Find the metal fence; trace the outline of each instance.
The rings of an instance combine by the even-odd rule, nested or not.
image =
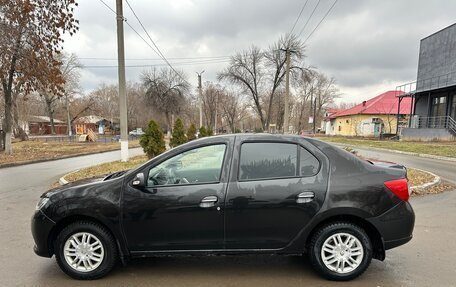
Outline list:
[[[448,116],[425,117],[418,116],[414,116],[412,119],[411,124],[411,128],[442,128],[447,129],[451,132],[456,135],[456,122],[452,117]]]
[[[54,135],[52,136],[30,136],[30,139],[37,140],[45,142],[80,142],[79,135],[68,136],[62,135]],[[98,135],[97,138],[96,142],[98,143],[102,143],[106,144],[110,143],[117,142],[121,139],[119,135]],[[133,136],[129,135],[129,140],[136,140],[140,138],[139,136]]]

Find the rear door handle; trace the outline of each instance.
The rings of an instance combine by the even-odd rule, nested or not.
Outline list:
[[[200,205],[201,208],[207,208],[215,206],[215,204],[218,200],[217,196],[209,196],[205,197],[201,200]]]
[[[299,194],[298,195],[296,201],[299,204],[305,203],[309,203],[309,202],[313,201],[313,200],[315,196],[314,192],[308,191],[306,191]]]

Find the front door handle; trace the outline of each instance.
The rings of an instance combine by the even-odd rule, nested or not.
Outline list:
[[[207,208],[215,206],[215,204],[218,200],[217,196],[209,196],[205,197],[201,200],[200,205],[201,208]]]
[[[299,194],[298,195],[296,201],[299,204],[305,203],[309,203],[309,202],[313,201],[313,200],[315,196],[314,192],[308,191],[306,191]]]

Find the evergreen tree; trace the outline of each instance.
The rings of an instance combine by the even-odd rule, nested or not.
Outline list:
[[[197,131],[195,125],[192,123],[188,129],[187,132],[187,140],[190,141],[196,139],[196,135]]]
[[[143,135],[140,138],[140,144],[143,148],[144,151],[150,159],[160,154],[166,150],[163,132],[159,126],[155,121],[151,120]]]
[[[197,137],[202,138],[207,136],[207,132],[205,127],[203,126],[202,125],[199,129],[199,136]]]
[[[211,127],[208,127],[206,131],[206,136],[213,136],[214,132],[213,134],[213,131]]]
[[[174,125],[172,133],[172,137],[170,141],[170,146],[172,147],[176,147],[187,142],[187,138],[185,134],[185,129],[182,122],[180,118],[177,118]]]

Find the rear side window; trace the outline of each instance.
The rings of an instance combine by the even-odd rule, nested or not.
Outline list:
[[[297,162],[297,145],[284,143],[243,143],[241,149],[239,171],[239,180],[247,180],[264,179],[296,176]]]
[[[300,175],[303,176],[312,176],[318,173],[319,168],[320,164],[318,160],[308,151],[304,148],[300,146]]]

